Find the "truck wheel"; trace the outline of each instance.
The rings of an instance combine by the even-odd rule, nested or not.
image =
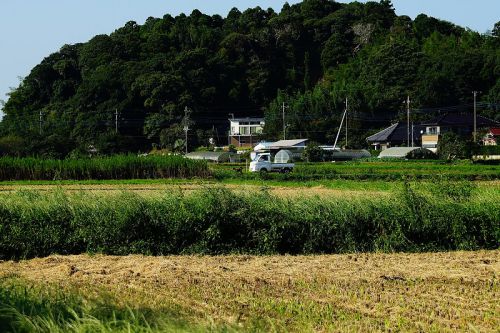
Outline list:
[[[282,173],[286,174],[290,173],[291,170],[288,168],[284,168],[282,171]]]
[[[260,174],[263,175],[267,174],[267,172],[268,172],[266,168],[263,168],[259,170]]]

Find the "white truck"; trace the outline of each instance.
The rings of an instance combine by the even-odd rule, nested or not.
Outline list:
[[[258,153],[255,157],[250,163],[249,172],[259,172],[263,173],[270,172],[277,172],[288,173],[292,171],[295,165],[294,163],[279,163],[271,162],[271,153]]]

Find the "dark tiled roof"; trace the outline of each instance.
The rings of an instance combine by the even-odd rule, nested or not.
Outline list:
[[[365,139],[369,142],[389,142],[387,141],[396,142],[405,142],[407,139],[407,125],[400,123],[395,123],[389,127]],[[421,136],[421,131],[426,129],[424,126],[418,125],[413,125],[413,137],[414,141],[420,140]],[[410,128],[410,141],[411,139],[411,126]]]
[[[474,115],[471,113],[447,113],[427,122],[422,123],[422,125],[427,126],[473,126],[474,120]],[[498,123],[492,120],[478,115],[477,118],[477,127],[484,127],[500,125]]]
[[[388,141],[388,139],[390,136],[394,131],[399,124],[400,123],[395,123],[389,127],[373,135],[368,137],[366,140],[370,142],[379,142]]]

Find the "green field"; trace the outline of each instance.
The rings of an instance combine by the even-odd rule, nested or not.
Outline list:
[[[130,179],[137,178],[146,179],[169,178],[186,178],[199,177],[206,178],[210,176],[207,164],[203,161],[195,161],[186,159],[181,156],[156,156],[140,157],[133,155],[114,155],[116,156],[81,159],[66,159],[60,160],[52,159],[28,158],[0,157],[0,181],[19,180],[55,180]]]
[[[281,174],[268,174],[264,176],[266,179],[283,180],[297,180],[297,181],[326,179],[331,180],[339,179],[346,180],[400,180],[405,178],[418,179],[432,179],[441,178],[459,180],[491,180],[500,178],[500,165],[493,165],[475,164],[469,161],[460,161],[449,163],[442,161],[410,161],[382,160],[380,161],[364,161],[309,163],[297,163],[293,172],[285,175]],[[214,172],[214,177],[221,179],[229,178],[244,179],[255,179],[262,178],[262,176],[254,173],[245,172],[242,174],[233,170],[238,167],[246,168],[244,164],[235,164],[233,165],[210,165]]]
[[[209,165],[203,161],[194,161],[185,159],[179,156],[155,156],[139,157],[128,155],[117,155],[117,156],[88,159],[74,159],[56,160],[32,158],[16,158],[4,157],[0,158],[0,181],[47,180],[116,180],[139,179],[160,179],[171,178],[228,180],[226,179],[292,181],[343,180],[401,180],[406,178],[434,180],[440,178],[458,180],[491,180],[500,179],[500,165],[493,165],[475,164],[469,161],[460,161],[449,163],[438,161],[360,161],[329,163],[297,163],[293,173],[287,174],[269,174],[263,175],[247,172],[245,164],[213,164]],[[242,168],[242,173],[236,170]]]

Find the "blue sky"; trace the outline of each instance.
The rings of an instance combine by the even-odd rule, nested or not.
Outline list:
[[[0,0],[0,99],[6,100],[11,87],[19,86],[19,77],[27,76],[30,70],[46,56],[56,51],[63,45],[87,41],[97,34],[110,33],[128,21],[133,20],[142,24],[148,16],[161,17],[167,13],[176,15],[182,12],[189,13],[194,9],[198,9],[204,13],[225,15],[233,6],[243,10],[250,7],[260,6],[264,8],[272,7],[278,12],[285,1],[269,0],[271,1],[251,0],[230,1],[226,0],[202,1],[185,0],[181,1],[165,0],[42,0]],[[500,0],[392,0],[398,15],[407,15],[413,18],[422,13],[452,22],[482,33],[492,29],[493,25],[500,20]],[[296,3],[301,1],[291,0],[288,3]]]

